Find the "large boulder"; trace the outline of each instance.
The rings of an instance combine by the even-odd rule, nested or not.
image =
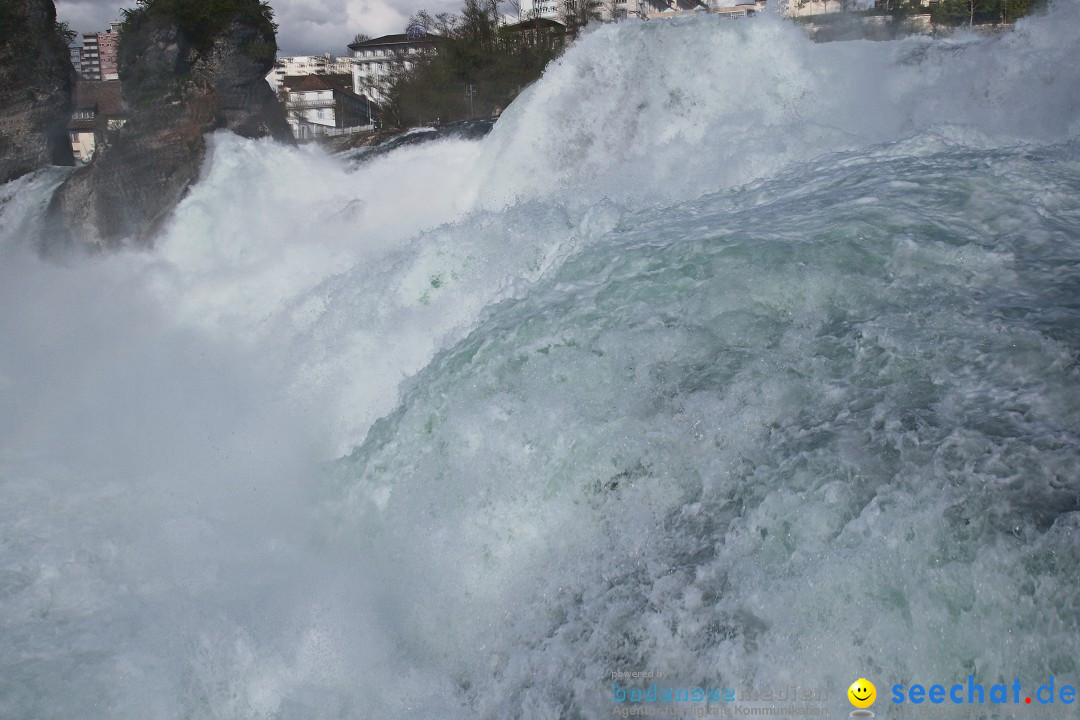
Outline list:
[[[52,0],[0,0],[0,184],[49,164],[73,165],[73,156],[65,127],[71,111],[71,96],[76,73],[70,62],[66,41],[57,25],[55,7]]]
[[[206,152],[205,134],[224,128],[247,137],[272,137],[283,142],[294,142],[283,111],[265,77],[273,65],[277,45],[267,8],[256,0],[154,0],[128,18],[122,30],[118,61],[128,119],[125,125],[106,133],[91,165],[72,174],[54,197],[51,215],[55,237],[107,247],[129,243],[149,245],[157,229],[197,177]],[[192,24],[181,14],[204,1],[213,5],[217,21]]]

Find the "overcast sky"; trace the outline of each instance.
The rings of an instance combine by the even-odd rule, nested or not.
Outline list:
[[[373,36],[403,32],[408,18],[419,9],[428,9],[432,14],[445,11],[457,12],[462,0],[270,0],[279,25],[278,44],[283,55],[331,53],[335,55],[346,55],[346,45],[360,32]],[[80,33],[106,30],[110,21],[121,19],[121,8],[134,6],[134,0],[60,0],[56,3],[59,19]]]

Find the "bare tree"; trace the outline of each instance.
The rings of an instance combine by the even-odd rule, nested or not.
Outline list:
[[[603,0],[564,0],[563,11],[563,20],[569,34],[575,36],[586,26],[591,23],[602,19]]]
[[[815,0],[796,0],[796,7],[801,9],[815,2]],[[824,14],[828,12],[827,4],[828,0],[821,0]]]
[[[283,90],[284,105],[287,119],[296,138],[303,139],[303,131],[307,118],[307,108],[302,95]]]
[[[447,37],[452,36],[460,24],[461,20],[458,16],[447,12],[438,13],[434,17],[426,10],[421,10],[409,18],[408,27],[420,27],[427,33]]]
[[[603,11],[607,19],[614,21],[625,19],[627,13],[625,1],[615,0],[604,0],[602,6]]]

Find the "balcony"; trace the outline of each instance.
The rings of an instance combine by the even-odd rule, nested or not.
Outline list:
[[[330,109],[335,107],[335,103],[333,99],[319,100],[311,100],[289,99],[286,104],[289,109]]]

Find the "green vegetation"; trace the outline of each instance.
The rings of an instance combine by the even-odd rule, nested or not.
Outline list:
[[[26,15],[18,10],[15,3],[7,2],[0,2],[0,46],[6,46],[10,40],[23,36],[27,30]]]
[[[0,0],[0,97],[17,88],[21,90],[24,84],[19,77],[25,70],[27,64],[40,60],[43,51],[51,57],[67,58],[67,45],[76,35],[64,23],[54,22],[52,34],[35,26],[26,15],[26,2],[13,2],[9,0]],[[58,64],[49,72],[62,75],[67,66]]]
[[[401,68],[391,76],[395,78],[385,90],[390,100],[383,109],[384,121],[396,126],[419,124],[439,119],[445,122],[475,117],[491,116],[507,106],[521,90],[539,78],[548,62],[562,51],[565,41],[565,31],[547,21],[530,21],[531,25],[501,26],[499,7],[504,0],[465,0],[459,15],[443,13],[433,16],[423,10],[411,18],[409,26],[423,29],[434,51],[421,58],[400,58]]]
[[[794,18],[799,24],[825,24],[842,21],[841,14],[860,15],[887,15],[899,20],[910,16],[930,14],[933,24],[945,26],[957,26],[973,24],[1001,24],[1014,22],[1021,17],[1045,8],[1049,0],[937,0],[926,7],[921,0],[878,0],[874,8],[867,10],[852,10],[853,0],[826,0],[833,3],[836,12],[828,15],[810,15]],[[802,7],[808,0],[797,0]]]
[[[273,10],[268,3],[257,0],[136,0],[137,8],[122,11],[124,18],[122,30],[123,34],[133,34],[155,19],[161,18],[176,23],[193,47],[200,52],[208,50],[229,24],[238,19],[257,27],[265,37],[274,38],[277,30]],[[268,41],[249,51],[260,56],[252,59],[273,59],[277,52],[276,42]]]
[[[12,54],[29,57],[34,55],[34,49],[32,44],[27,42],[27,36],[31,31],[26,15],[18,3],[3,1],[0,5],[0,48]],[[55,42],[61,44],[65,47],[78,35],[65,23],[57,22],[55,26]]]
[[[572,37],[576,37],[580,30],[591,23],[601,21],[604,3],[600,0],[564,0],[564,19],[566,23],[568,32]]]
[[[0,2],[0,97],[8,96],[10,89],[20,85],[17,78],[20,66],[28,60],[33,46],[29,43],[19,41],[27,36],[28,28],[25,15],[17,10],[14,3]]]
[[[1012,23],[1024,16],[1044,9],[1050,0],[930,0],[929,5],[922,0],[876,0],[873,9],[857,9],[855,0],[822,0],[829,12],[825,14],[806,15],[792,18],[796,23],[819,25],[847,22],[847,16],[889,16],[898,21],[913,16],[929,14],[932,23],[941,26],[958,26],[974,24],[990,24],[994,25]],[[812,0],[792,0],[801,9]]]
[[[77,32],[71,29],[69,25],[65,22],[56,22],[56,33],[67,48],[78,36]]]
[[[931,14],[933,23],[951,25],[1011,23],[1024,16],[1045,7],[1047,0],[943,0],[934,5]]]
[[[180,97],[191,78],[190,72],[195,58],[191,52],[200,55],[210,50],[216,41],[224,35],[231,24],[237,21],[256,29],[255,38],[248,36],[240,50],[244,55],[269,69],[277,53],[275,15],[268,3],[257,0],[136,0],[136,8],[124,10],[118,58],[120,75],[125,84],[125,98],[134,105],[147,108],[165,97]],[[161,64],[169,55],[149,51],[155,44],[154,33],[158,28],[176,27],[179,31],[180,53],[175,65],[166,67]]]

